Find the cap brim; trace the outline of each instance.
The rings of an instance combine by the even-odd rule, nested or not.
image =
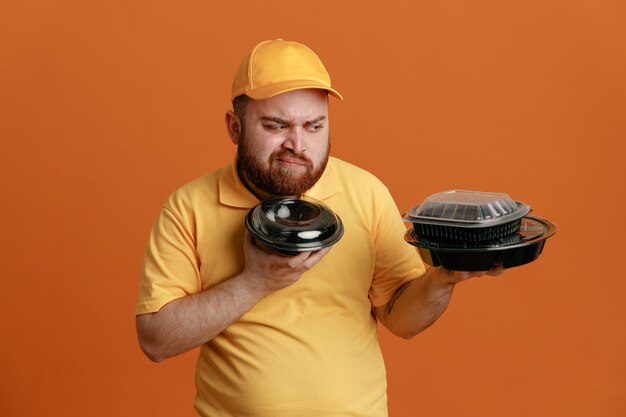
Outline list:
[[[322,89],[328,91],[328,93],[340,100],[344,100],[340,93],[333,88],[306,80],[307,81],[289,81],[281,83],[275,83],[270,85],[259,87],[249,91],[243,91],[242,93],[253,99],[260,100],[270,98],[279,94],[301,89]]]

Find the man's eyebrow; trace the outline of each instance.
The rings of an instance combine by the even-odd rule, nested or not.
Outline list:
[[[315,124],[320,122],[326,119],[326,116],[322,115],[312,120],[307,122],[309,124]]]
[[[281,118],[272,116],[261,116],[260,119],[264,121],[268,121],[277,123],[282,124],[290,124],[290,122]],[[310,121],[305,122],[305,124],[315,124],[320,122],[326,119],[326,115],[321,115]]]
[[[281,124],[289,124],[289,122],[285,120],[281,119],[277,117],[269,116],[261,116],[260,119],[265,121],[269,121]]]

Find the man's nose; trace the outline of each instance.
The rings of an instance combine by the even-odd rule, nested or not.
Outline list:
[[[305,151],[306,147],[304,135],[303,128],[302,126],[293,126],[288,130],[287,135],[283,143],[283,147],[291,150],[295,154],[299,154]]]

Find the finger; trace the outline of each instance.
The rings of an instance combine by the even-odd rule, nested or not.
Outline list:
[[[454,275],[456,280],[461,281],[467,280],[467,279],[471,278],[473,273],[469,271],[454,271]]]
[[[455,277],[460,281],[466,280],[472,278],[479,277],[486,274],[489,271],[455,271]]]
[[[314,252],[311,252],[311,255],[303,262],[302,266],[303,266],[307,269],[311,268],[316,264],[330,251],[332,247],[328,247]]]
[[[298,268],[302,267],[306,269],[309,269],[317,263],[332,247],[328,247],[317,251],[313,251],[305,252],[301,254],[296,257],[291,258],[288,265],[293,268]]]
[[[505,269],[503,266],[499,265],[486,272],[488,273],[485,274],[492,276],[498,276],[504,273]]]
[[[287,265],[292,268],[297,268],[301,265],[310,257],[313,252],[302,252],[297,255],[286,258],[287,260]]]

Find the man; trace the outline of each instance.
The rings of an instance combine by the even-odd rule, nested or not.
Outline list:
[[[200,416],[386,416],[386,376],[376,332],[377,320],[400,337],[410,338],[434,322],[447,306],[455,283],[481,273],[457,273],[434,267],[426,271],[415,250],[403,241],[404,224],[387,189],[371,174],[330,156],[328,94],[341,99],[318,56],[304,45],[280,40],[261,42],[246,56],[236,74],[232,92],[233,111],[227,111],[225,119],[228,136],[238,148],[236,163],[184,185],[168,199],[152,231],[147,248],[137,310],[137,329],[141,347],[149,358],[156,362],[201,346],[196,375],[196,409]],[[346,232],[334,247],[290,257],[262,250],[245,231],[244,216],[261,200],[276,195],[305,195],[322,201],[341,217]]]

